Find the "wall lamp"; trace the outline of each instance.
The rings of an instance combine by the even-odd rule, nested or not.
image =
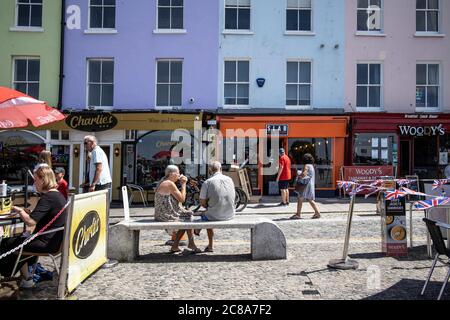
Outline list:
[[[120,150],[117,146],[114,150],[114,153],[117,158],[120,154]]]
[[[74,147],[73,152],[75,157],[78,158],[79,154],[79,150],[78,147]]]

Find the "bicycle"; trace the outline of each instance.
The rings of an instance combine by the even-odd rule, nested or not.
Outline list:
[[[240,187],[235,187],[236,198],[235,199],[235,208],[236,212],[240,212],[244,210],[247,206],[248,202],[248,197],[245,191]]]

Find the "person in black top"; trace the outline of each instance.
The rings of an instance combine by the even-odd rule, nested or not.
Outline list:
[[[66,199],[57,189],[57,184],[54,173],[50,167],[46,166],[38,167],[34,174],[34,183],[38,192],[42,195],[35,208],[31,213],[27,210],[17,207],[13,207],[13,211],[17,212],[28,228],[33,228],[32,235],[38,232],[45,226],[59,213],[66,203]],[[58,252],[63,240],[63,230],[58,232],[42,235],[37,237],[23,248],[25,252],[45,253],[54,253]],[[5,277],[11,276],[17,257],[18,251],[0,260],[0,274]],[[25,237],[15,237],[4,241],[0,244],[0,254],[4,253],[16,247],[24,242]],[[36,258],[32,258],[18,265],[16,270],[21,269],[22,277],[29,281],[28,276],[28,269],[26,263],[32,264],[36,262]],[[64,226],[66,218],[66,209],[52,224],[46,231]]]

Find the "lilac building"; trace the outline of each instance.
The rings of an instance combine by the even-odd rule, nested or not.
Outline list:
[[[167,109],[217,109],[218,47],[218,24],[219,18],[218,1],[202,0],[160,0],[156,1],[140,0],[127,1],[119,0],[88,0],[84,1],[68,0],[66,4],[67,8],[67,26],[65,34],[65,68],[63,109],[74,109],[134,110]]]

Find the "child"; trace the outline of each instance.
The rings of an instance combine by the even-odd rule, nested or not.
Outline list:
[[[68,196],[68,185],[67,181],[64,178],[65,173],[65,169],[61,167],[57,167],[54,171],[56,179],[56,181],[58,184],[58,190],[67,200]]]

